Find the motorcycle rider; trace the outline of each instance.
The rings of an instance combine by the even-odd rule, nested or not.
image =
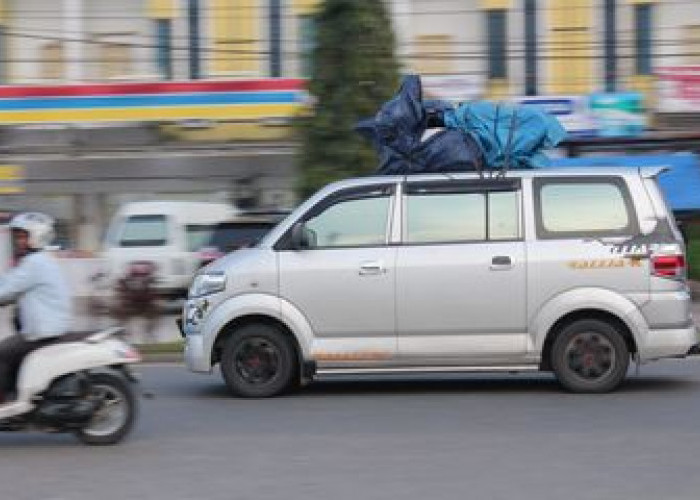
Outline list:
[[[13,249],[14,265],[8,272],[0,276],[0,306],[15,302],[18,308],[17,323],[17,333],[0,341],[0,404],[8,392],[14,389],[14,380],[22,360],[30,351],[48,344],[68,332],[71,324],[71,295],[68,284],[55,260],[44,251],[54,238],[54,223],[52,218],[44,214],[31,212],[18,214],[10,222]]]

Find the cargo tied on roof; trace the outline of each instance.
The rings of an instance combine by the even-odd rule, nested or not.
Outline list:
[[[456,107],[442,101],[423,101],[420,77],[416,75],[405,76],[397,96],[384,104],[375,117],[358,122],[356,130],[373,143],[379,156],[378,174],[406,174],[467,171],[488,171],[538,167],[548,163],[542,150],[555,147],[565,138],[566,132],[555,117],[537,109],[486,102],[463,103]]]

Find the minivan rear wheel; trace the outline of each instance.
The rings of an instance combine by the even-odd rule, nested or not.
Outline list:
[[[574,322],[563,328],[555,340],[552,348],[551,359],[554,372],[561,385],[569,391],[579,393],[604,393],[616,389],[625,378],[629,364],[630,354],[622,334],[616,326],[598,319],[582,319]]]
[[[235,395],[243,397],[260,398],[272,397],[286,391],[292,384],[297,371],[297,365],[294,347],[287,336],[274,326],[262,324],[250,324],[237,329],[226,342],[221,360],[221,368],[224,380],[229,388]]]

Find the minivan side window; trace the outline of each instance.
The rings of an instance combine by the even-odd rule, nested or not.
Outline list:
[[[391,198],[384,189],[382,192],[370,193],[341,199],[332,204],[319,213],[307,219],[304,225],[311,238],[311,248],[326,248],[385,245],[387,240],[387,231]]]
[[[520,239],[519,207],[519,197],[516,191],[472,192],[446,191],[427,189],[411,188],[406,199],[406,213],[405,242],[411,244],[431,243],[476,242]]]
[[[168,241],[168,228],[167,217],[164,215],[136,215],[125,218],[123,229],[119,238],[119,246],[124,247],[144,247],[165,246]]]
[[[539,238],[635,235],[638,231],[634,209],[628,191],[622,179],[540,179],[535,182],[537,206],[537,230]]]

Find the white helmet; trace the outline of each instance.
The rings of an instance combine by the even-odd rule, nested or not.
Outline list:
[[[50,244],[53,240],[55,235],[54,228],[54,220],[49,216],[42,213],[34,212],[28,212],[16,215],[10,222],[9,227],[12,229],[18,229],[26,231],[29,236],[29,247],[36,250],[41,250]]]

